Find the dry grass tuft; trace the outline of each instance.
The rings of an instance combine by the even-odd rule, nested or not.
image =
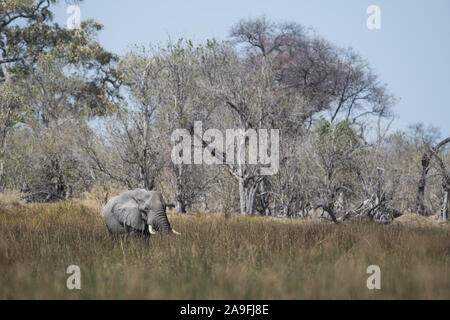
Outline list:
[[[442,227],[446,227],[449,225],[440,220],[438,215],[428,217],[417,214],[404,214],[404,215],[394,220],[393,224],[395,225],[399,224],[401,225],[405,225],[413,227],[436,227],[440,226]]]
[[[150,239],[128,236],[114,240],[109,236],[97,209],[73,201],[46,205],[0,206],[0,299],[198,299],[432,299],[450,299],[449,254],[449,225],[437,226],[430,224],[425,227],[401,222],[386,226],[370,223],[355,223],[343,225],[250,217],[224,217],[208,215],[168,215],[174,227],[184,235],[180,236],[154,236]],[[77,292],[66,289],[66,267],[72,264],[80,265],[82,289]],[[368,290],[366,268],[373,264],[380,265],[382,289],[378,291]]]
[[[128,190],[118,187],[111,185],[106,186],[96,185],[88,192],[83,193],[79,198],[74,200],[75,202],[80,204],[90,209],[91,210],[101,212],[103,206],[107,201],[113,197],[118,195]]]
[[[24,206],[26,202],[22,200],[20,191],[16,190],[5,190],[2,192],[0,192],[0,207],[17,207]]]

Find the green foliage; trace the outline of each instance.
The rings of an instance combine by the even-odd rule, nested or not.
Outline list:
[[[0,188],[5,180],[11,187],[22,188],[21,184],[25,182],[31,194],[41,194],[43,198],[62,199],[79,191],[79,185],[85,189],[89,184],[90,178],[85,174],[88,169],[83,167],[87,162],[79,156],[76,139],[81,135],[76,130],[85,126],[89,118],[115,113],[119,99],[120,79],[114,67],[117,57],[103,48],[97,41],[97,33],[104,27],[94,20],[82,21],[80,28],[66,29],[53,22],[52,7],[57,1],[52,0],[34,1],[0,1],[0,66],[2,71],[0,81],[0,168]],[[4,177],[3,172],[8,172],[8,178]],[[12,131],[13,137],[6,137]],[[25,126],[17,127],[20,122]],[[8,159],[4,162],[5,153]],[[64,147],[71,151],[63,151]],[[10,144],[6,149],[6,143]],[[22,170],[18,169],[22,165]]]
[[[3,128],[7,130],[11,128],[17,123],[22,121],[26,118],[28,110],[24,107],[23,99],[17,90],[14,86],[0,85],[0,128]]]
[[[352,166],[358,161],[358,156],[362,155],[362,141],[356,132],[351,122],[346,120],[340,122],[334,123],[321,118],[314,125],[314,132],[317,136],[316,145],[319,156],[327,170],[331,170],[333,171],[340,168],[344,170],[351,170]]]
[[[102,29],[102,25],[93,20],[82,21],[80,29],[70,29],[62,28],[52,21],[51,5],[58,1],[7,1],[1,3],[0,25],[1,31],[0,42],[2,74],[6,70],[10,75],[10,79],[14,81],[27,77],[32,77],[38,68],[42,67],[42,61],[51,59],[62,68],[74,68],[85,77],[79,80],[84,82],[72,97],[78,100],[83,100],[85,113],[91,115],[104,115],[107,108],[115,106],[110,102],[118,97],[118,91],[119,84],[112,66],[117,59],[115,55],[103,49],[96,39],[96,33]]]
[[[314,128],[315,132],[319,135],[320,141],[325,144],[331,141],[335,142],[340,146],[349,146],[353,148],[360,146],[361,140],[356,131],[351,121],[345,120],[335,123],[329,121],[322,117],[314,123]]]

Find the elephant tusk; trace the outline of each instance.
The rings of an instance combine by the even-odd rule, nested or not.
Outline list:
[[[181,233],[177,232],[177,231],[173,229],[171,230],[172,232],[173,233],[177,235],[181,235]]]
[[[153,234],[157,234],[156,233],[151,225],[148,225],[148,227],[150,234],[155,235]]]

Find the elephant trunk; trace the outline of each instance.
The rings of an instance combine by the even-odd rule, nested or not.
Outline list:
[[[159,210],[161,211],[156,211],[153,216],[153,218],[151,222],[149,220],[149,224],[151,227],[152,225],[155,230],[163,233],[167,233],[171,231],[171,227],[166,214],[165,210]]]
[[[155,212],[154,215],[149,215],[153,217],[152,218],[152,219],[148,221],[149,229],[149,233],[153,234],[157,231],[164,233],[173,233],[178,235],[182,235],[181,234],[174,230],[171,226],[168,220],[165,210],[163,208],[163,210]]]

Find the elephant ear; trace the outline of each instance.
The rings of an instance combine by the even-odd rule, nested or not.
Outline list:
[[[145,208],[140,208],[144,205],[151,195],[152,194],[143,189],[136,189],[132,191],[131,197],[135,202],[138,205],[139,209],[143,209]]]
[[[138,204],[134,201],[128,201],[121,203],[117,203],[114,208],[114,213],[119,222],[125,226],[139,231],[145,231],[145,222],[139,209]]]

